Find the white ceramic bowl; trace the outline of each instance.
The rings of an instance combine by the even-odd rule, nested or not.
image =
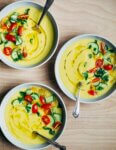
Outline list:
[[[91,34],[82,34],[84,35],[80,35],[73,38],[64,44],[64,45],[59,52],[56,59],[55,66],[55,74],[56,80],[60,88],[70,99],[75,100],[76,100],[74,95],[65,87],[61,79],[59,71],[59,66],[61,58],[64,52],[67,48],[68,47],[73,43],[74,43],[80,40],[80,39],[93,38],[99,39],[105,42],[110,46],[114,48],[116,52],[116,47],[107,39],[103,37],[97,35]],[[85,103],[91,103],[96,102],[101,100],[105,100],[105,99],[110,97],[112,93],[113,94],[115,91],[116,93],[116,85],[114,85],[108,92],[101,96],[97,98],[91,99],[82,99],[81,97],[80,102]]]
[[[44,84],[36,83],[24,83],[26,84],[22,84],[18,86],[17,86],[9,91],[3,99],[1,103],[0,110],[0,126],[3,133],[8,140],[13,144],[18,147],[22,149],[29,150],[38,150],[42,149],[47,148],[50,144],[47,143],[39,145],[32,145],[32,146],[24,144],[18,140],[14,137],[12,135],[9,131],[6,124],[5,119],[5,109],[8,102],[11,96],[18,91],[19,91],[23,88],[28,88],[34,86],[42,87],[47,89],[54,93],[55,93],[59,100],[60,105],[62,106],[63,114],[63,125],[61,129],[58,133],[53,139],[55,141],[61,136],[64,130],[66,123],[67,117],[66,117],[67,115],[66,108],[62,98],[61,97],[55,90]]]
[[[54,18],[50,13],[49,11],[47,14],[51,21],[53,25],[55,36],[53,45],[51,50],[47,57],[43,59],[44,60],[38,63],[27,67],[26,65],[26,67],[19,64],[17,64],[13,62],[8,60],[7,57],[5,57],[3,53],[0,50],[0,58],[3,62],[9,66],[14,68],[16,69],[20,69],[25,70],[34,68],[42,66],[44,64],[50,60],[50,59],[54,54],[58,45],[59,37],[58,27]],[[12,3],[3,8],[0,12],[0,20],[6,16],[11,12],[20,7],[27,6],[32,6],[39,9],[40,9],[44,8],[41,6],[36,2],[28,0],[22,0],[24,1],[20,1]]]

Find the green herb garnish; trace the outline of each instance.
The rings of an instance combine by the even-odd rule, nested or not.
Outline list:
[[[97,70],[95,74],[94,73],[95,77],[101,77],[106,73],[104,69],[100,68],[101,69]]]
[[[30,41],[31,45],[33,43],[33,39],[31,37]]]
[[[22,103],[23,99],[22,97],[18,97],[18,99],[16,99],[20,102],[18,103]]]
[[[108,75],[104,75],[102,78],[102,79],[104,82],[108,82],[109,80],[109,76]]]
[[[92,54],[88,54],[88,57],[91,58],[92,58]]]
[[[25,110],[26,108],[27,113],[29,113],[31,109],[31,105],[26,105]]]
[[[86,81],[88,78],[88,72],[84,72],[83,75]]]
[[[25,10],[25,14],[29,14],[30,8],[29,8]]]

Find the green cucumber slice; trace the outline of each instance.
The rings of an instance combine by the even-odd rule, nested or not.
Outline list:
[[[50,118],[50,123],[46,126],[48,127],[52,127],[55,121],[53,117],[50,115],[47,116]]]
[[[34,100],[39,99],[39,95],[36,93],[32,93],[31,95]]]
[[[23,41],[22,40],[20,36],[16,36],[16,44],[17,46],[22,44]]]
[[[62,114],[62,109],[57,107],[53,107],[51,110],[52,114],[55,114],[53,113],[58,114]]]
[[[106,84],[105,84],[101,82],[100,82],[98,86],[96,86],[96,90],[100,91],[104,89],[106,86]]]
[[[62,119],[61,114],[55,113],[53,115],[55,122],[60,121],[60,123]]]
[[[10,16],[10,22],[14,23],[17,22],[18,14],[19,13],[15,12]]]
[[[18,99],[13,100],[11,103],[14,107],[15,106],[20,104]]]
[[[50,103],[54,101],[54,96],[51,96],[46,98],[46,103]]]
[[[92,42],[88,44],[88,48],[93,50],[93,54],[97,55],[99,52],[99,47],[97,43]]]
[[[13,60],[14,61],[18,61],[19,60],[17,51],[14,50],[11,55],[11,56]]]
[[[31,89],[27,89],[26,92],[27,95],[31,95],[32,94],[32,90]]]

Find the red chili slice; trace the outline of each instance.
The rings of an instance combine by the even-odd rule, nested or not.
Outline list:
[[[26,58],[28,54],[27,53],[23,51],[23,53],[22,53],[24,58]]]
[[[18,35],[20,35],[21,36],[23,32],[24,28],[23,26],[19,26],[18,31]]]
[[[21,14],[23,15],[19,15],[18,18],[21,19],[28,19],[29,15],[25,14]]]
[[[53,128],[55,129],[59,127],[59,125],[60,127],[62,123],[59,121],[58,121],[54,123]]]
[[[97,59],[95,65],[97,68],[101,68],[103,65],[103,59]]]
[[[12,48],[8,47],[5,47],[3,51],[4,54],[8,56],[10,56],[12,53]]]
[[[48,116],[44,115],[43,117],[42,115],[42,121],[46,124],[44,125],[48,125],[50,122],[50,118]]]
[[[9,41],[14,42],[16,42],[16,40],[15,36],[11,35],[12,34],[8,34],[4,37]]]
[[[109,65],[105,65],[103,66],[105,70],[112,70],[113,66],[114,65],[107,64]]]
[[[95,68],[97,67],[93,68],[88,71],[89,73],[93,73],[96,72],[97,68]]]
[[[17,27],[17,23],[12,23],[9,28],[8,31],[10,32]]]
[[[100,81],[100,78],[94,78],[92,81],[92,83],[94,83]]]
[[[46,99],[42,96],[39,97],[41,98],[39,98],[42,105],[46,103],[45,100]]]
[[[37,113],[38,111],[38,105],[37,104],[33,104],[32,107],[32,111],[33,113]]]
[[[33,100],[32,96],[30,95],[26,95],[24,98],[26,101],[31,103]]]
[[[7,25],[6,24],[2,24],[1,27],[3,29],[8,29]]]
[[[89,94],[93,96],[97,93],[93,90],[89,90],[88,93]]]

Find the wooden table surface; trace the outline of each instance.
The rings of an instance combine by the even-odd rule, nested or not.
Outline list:
[[[93,104],[81,104],[81,108],[80,117],[75,120],[72,116],[72,110],[75,103],[65,96],[62,92],[58,87],[54,75],[54,65],[55,59],[57,54],[64,42],[65,42],[74,36],[81,34],[90,33],[94,33],[108,38],[114,43],[116,43],[116,0],[55,0],[54,4],[50,11],[51,11],[57,22],[59,26],[60,34],[60,38],[59,45],[57,51],[52,59],[46,64],[40,68],[35,69],[30,71],[22,71],[13,69],[0,62],[0,95],[1,99],[4,94],[9,90],[15,86],[22,83],[34,81],[35,82],[40,82],[49,85],[58,91],[62,96],[67,107],[68,115],[68,120],[67,124],[66,129],[63,136],[57,141],[67,146],[67,150],[116,150],[116,94],[107,100],[105,101]],[[0,140],[0,150],[18,150],[18,149],[5,140],[1,133]],[[9,3],[13,2],[13,0],[0,0],[0,8],[1,8]],[[55,150],[55,148],[51,147],[47,150]],[[45,1],[39,0],[40,4]]]

